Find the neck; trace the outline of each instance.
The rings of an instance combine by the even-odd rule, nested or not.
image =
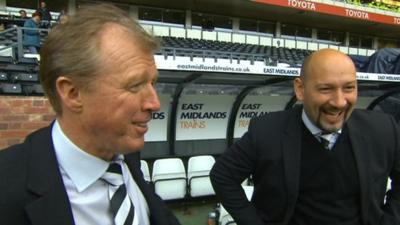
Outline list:
[[[90,140],[95,140],[91,136],[89,131],[83,126],[81,122],[79,122],[79,118],[77,119],[68,119],[64,112],[63,116],[57,118],[58,123],[60,124],[60,128],[67,137],[71,141],[82,150],[89,154],[102,159],[106,161],[111,161],[116,155],[112,152],[98,147],[96,142],[95,144]]]

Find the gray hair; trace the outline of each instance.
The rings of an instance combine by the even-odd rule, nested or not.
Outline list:
[[[40,80],[44,90],[53,108],[58,115],[62,115],[62,109],[59,96],[56,89],[56,81],[61,75],[69,78],[76,82],[81,88],[87,88],[91,80],[95,79],[96,75],[100,74],[104,67],[99,52],[101,41],[101,35],[107,27],[107,24],[115,24],[123,27],[130,32],[141,47],[151,52],[157,50],[159,46],[159,40],[147,33],[137,22],[130,18],[128,14],[115,6],[108,4],[100,4],[83,7],[75,15],[71,16],[65,24],[59,24],[51,31],[40,52],[41,61],[40,66]]]

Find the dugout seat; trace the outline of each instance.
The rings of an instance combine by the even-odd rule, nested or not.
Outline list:
[[[149,170],[148,163],[144,160],[140,160],[141,166],[141,170],[143,174],[144,178],[145,181],[150,182],[151,182],[150,172]]]
[[[215,162],[214,156],[209,155],[205,155],[201,156],[194,156],[189,158],[188,163],[188,181],[189,193],[191,197],[215,195],[213,188],[210,181],[210,171]]]
[[[186,173],[184,165],[181,159],[177,158],[168,158],[164,159],[159,159],[154,162],[153,166],[152,177],[152,181],[155,187],[155,191],[163,200],[167,200],[180,199],[184,198],[186,194],[186,184],[187,186],[186,177]]]

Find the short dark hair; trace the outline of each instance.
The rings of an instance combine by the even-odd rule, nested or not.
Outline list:
[[[37,16],[42,17],[41,13],[37,11],[33,13],[32,16],[32,17],[36,17]]]

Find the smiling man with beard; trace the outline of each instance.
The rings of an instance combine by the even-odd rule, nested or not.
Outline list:
[[[298,100],[303,102],[305,115],[313,124],[324,132],[337,132],[341,130],[345,122],[350,116],[353,110],[357,100],[357,88],[356,71],[351,60],[348,60],[347,56],[328,49],[313,54],[304,61],[300,77],[295,79],[294,84],[295,93]]]
[[[224,206],[239,225],[353,225],[389,225],[400,224],[400,133],[399,128],[392,116],[383,113],[354,109],[357,99],[357,87],[356,70],[350,58],[338,50],[324,49],[313,53],[304,61],[300,76],[294,80],[294,89],[297,99],[304,104],[286,111],[276,112],[252,119],[247,132],[218,159],[211,172],[211,180],[216,193]],[[251,175],[254,182],[254,192],[249,202],[240,184]],[[388,176],[392,180],[391,189],[386,191]]]

